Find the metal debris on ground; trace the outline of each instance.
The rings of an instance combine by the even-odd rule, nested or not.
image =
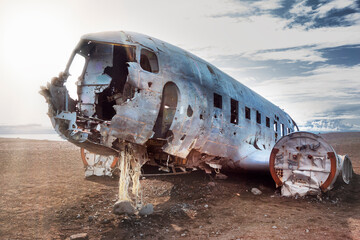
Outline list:
[[[254,195],[261,195],[262,193],[262,191],[257,188],[252,188],[251,191]]]
[[[89,238],[88,239],[88,234],[86,233],[79,233],[77,234],[71,235],[69,239],[72,240],[88,240]]]

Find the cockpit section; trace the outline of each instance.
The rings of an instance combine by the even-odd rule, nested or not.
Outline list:
[[[76,83],[78,96],[79,96],[78,105],[79,112],[85,117],[94,117],[105,121],[110,120],[116,113],[113,106],[120,103],[125,100],[132,97],[134,93],[134,89],[129,86],[126,86],[126,82],[128,74],[128,62],[136,62],[136,49],[134,46],[122,45],[115,45],[83,40],[75,51],[75,54],[84,57],[86,60],[84,68]],[[71,62],[68,66],[72,66]]]
[[[49,104],[49,115],[56,131],[64,138],[82,147],[86,141],[97,145],[96,149],[87,146],[89,150],[103,154],[103,150],[97,151],[103,147],[111,149],[110,153],[114,154],[119,149],[117,145],[119,141],[127,141],[142,145],[154,134],[153,128],[160,108],[162,83],[159,73],[159,66],[157,54],[150,49],[138,44],[126,44],[112,43],[82,39],[73,52],[64,72],[52,80],[47,87],[43,87],[41,93],[46,99]]]

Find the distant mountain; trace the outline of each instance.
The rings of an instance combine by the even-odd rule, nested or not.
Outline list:
[[[0,134],[56,134],[55,130],[51,127],[45,127],[39,124],[29,124],[25,125],[0,125]]]
[[[309,121],[304,124],[299,126],[300,130],[302,131],[319,132],[323,133],[328,132],[359,132],[360,130],[360,120],[355,121],[351,122],[347,119],[314,119],[316,120]]]

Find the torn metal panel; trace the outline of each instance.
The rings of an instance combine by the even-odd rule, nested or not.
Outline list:
[[[282,138],[275,144],[270,157],[270,172],[277,186],[281,186],[281,192],[283,196],[293,196],[297,195],[302,196],[310,194],[318,194],[322,191],[324,192],[330,190],[340,174],[344,182],[348,184],[352,174],[351,160],[346,156],[338,156],[330,145],[324,139],[317,135],[306,132],[296,132]]]
[[[117,166],[118,161],[118,157],[112,156],[106,156],[93,153],[90,152],[83,148],[81,148],[81,155],[82,159],[85,169],[85,177],[96,176],[107,176],[111,177],[112,176],[116,166]]]
[[[158,93],[149,91],[140,90],[140,92],[135,94],[134,98],[130,100],[125,104],[119,105],[114,106],[116,114],[112,120],[110,126],[111,131],[109,134],[118,138],[126,140],[135,143],[143,145],[153,134],[153,129],[158,111],[158,107],[160,104],[160,98]],[[140,115],[139,112],[145,113]]]

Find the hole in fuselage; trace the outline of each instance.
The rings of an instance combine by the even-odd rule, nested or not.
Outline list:
[[[187,112],[187,116],[190,117],[193,115],[193,111],[190,105],[188,105]]]

